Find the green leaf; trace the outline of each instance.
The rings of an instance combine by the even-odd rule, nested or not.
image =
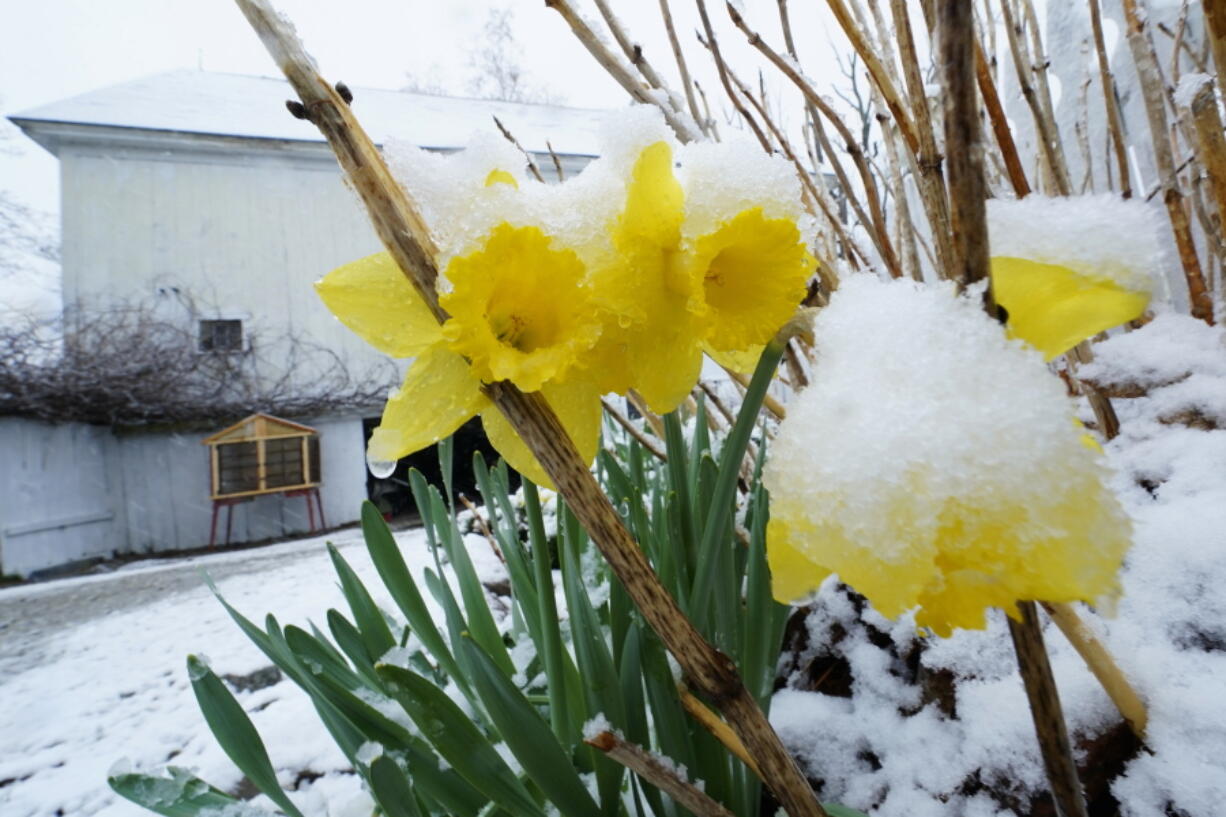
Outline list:
[[[445,673],[462,684],[460,669],[436,625],[393,537],[381,515],[373,504],[367,501],[362,504],[361,516],[363,532],[371,558],[384,584],[416,635]]]
[[[476,572],[470,557],[453,520],[449,520],[451,524],[443,541],[454,571],[463,602],[468,631],[494,659],[508,676],[514,674],[515,670],[500,632],[490,610],[485,590]],[[442,518],[446,513],[437,491],[431,488],[429,492],[436,516]]]
[[[490,743],[488,739],[444,692],[425,679],[407,670],[389,665],[380,665],[377,669],[390,691],[434,748],[464,779],[490,799],[517,817],[543,817],[544,813]]]
[[[357,628],[335,609],[328,609],[326,618],[329,629],[341,650],[347,657],[367,685],[378,688],[380,683],[372,668],[379,657],[370,655],[367,645]]]
[[[437,443],[437,453],[447,501],[447,505],[453,517],[455,512],[455,506],[453,486],[454,434]]]
[[[697,543],[696,520],[692,503],[692,488],[690,480],[688,460],[681,423],[676,411],[663,416],[665,432],[666,451],[668,458],[668,475],[680,516],[681,551],[687,555],[687,562],[692,564]]]
[[[243,709],[220,679],[197,656],[188,656],[187,665],[192,687],[201,710],[210,729],[227,755],[255,786],[292,817],[304,817],[277,782],[275,772],[261,738]]]
[[[693,619],[697,622],[704,621],[714,593],[715,573],[720,561],[715,557],[717,548],[727,539],[731,526],[737,481],[739,477],[740,467],[763,401],[785,347],[776,341],[771,341],[764,349],[743,399],[734,427],[725,440],[722,447],[717,481],[710,495],[710,508],[702,532],[697,569],[691,593]]]
[[[367,777],[372,795],[385,817],[422,817],[422,813],[417,803],[417,799],[404,771],[392,759],[385,755],[381,755],[370,764]]]
[[[567,695],[567,676],[564,656],[569,664],[569,656],[564,654],[555,596],[549,547],[544,528],[542,511],[537,486],[525,477],[523,484],[533,567],[537,589],[541,640],[536,645],[545,670],[551,722],[555,736],[566,744],[578,738],[578,730],[569,718]]]
[[[359,578],[336,548],[330,542],[327,546],[329,555],[341,581],[341,587],[367,650],[372,659],[376,660],[397,644],[383,615]]]
[[[461,648],[469,652],[471,664],[475,670],[473,682],[495,727],[528,776],[546,796],[567,817],[590,817],[599,809],[574,769],[570,758],[544,720],[519,690],[482,649],[472,642],[465,642]]]
[[[866,813],[845,806],[833,803],[822,803],[823,807],[831,817],[867,817]]]
[[[169,776],[156,776],[138,773],[123,773],[108,777],[108,783],[115,792],[142,807],[165,817],[195,817],[207,809],[222,809],[245,803],[211,786],[180,767],[170,766],[167,770]],[[249,817],[263,815],[274,816],[270,813],[247,805]]]

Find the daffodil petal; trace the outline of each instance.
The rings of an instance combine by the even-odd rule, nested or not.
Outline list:
[[[518,189],[518,184],[515,178],[510,172],[500,169],[495,169],[490,171],[485,180],[484,187],[491,187],[497,184],[505,184]]]
[[[1021,258],[997,257],[991,260],[992,287],[996,302],[1007,310],[1009,331],[1041,351],[1049,361],[1098,333],[1139,317],[1148,305],[1149,294],[1124,288],[1108,278],[1091,278],[1059,265],[1045,264]]]
[[[701,374],[702,356],[696,337],[681,330],[677,331],[662,331],[654,338],[643,338],[637,345],[645,349],[630,359],[634,386],[654,413],[665,414],[675,409],[689,394]]]
[[[752,373],[756,367],[765,345],[761,344],[742,350],[737,351],[719,350],[706,346],[704,350],[715,362],[727,369],[740,373]]]
[[[439,344],[427,350],[416,359],[406,374],[403,386],[388,399],[380,424],[374,431],[368,445],[368,459],[381,462],[392,462],[446,438],[488,404],[478,381],[463,358]]]
[[[767,525],[767,558],[771,576],[772,595],[781,604],[792,604],[798,602],[816,590],[831,572],[816,564],[792,543],[792,534],[787,524],[777,519],[771,519]]]
[[[438,322],[388,253],[382,252],[349,263],[335,269],[314,285],[326,307],[346,326],[379,351],[397,358],[415,357],[441,338]]]
[[[602,411],[599,390],[588,381],[575,381],[563,384],[547,384],[541,391],[578,450],[585,463],[591,463],[595,457],[599,442]],[[482,413],[482,422],[489,440],[511,467],[538,485],[552,489],[553,483],[535,457],[499,410],[492,406]]]
[[[620,245],[644,241],[657,247],[674,247],[679,243],[681,225],[684,217],[684,192],[673,172],[672,152],[668,143],[660,141],[646,147],[635,162],[627,189],[626,204],[615,231],[615,241]]]

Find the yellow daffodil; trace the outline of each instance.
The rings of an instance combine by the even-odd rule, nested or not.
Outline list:
[[[381,351],[397,357],[415,357],[399,390],[391,396],[368,446],[368,461],[390,463],[443,439],[474,415],[481,414],[489,439],[512,467],[542,485],[551,485],[543,470],[481,391],[481,383],[507,379],[526,391],[540,391],[557,414],[583,456],[590,462],[598,446],[600,415],[599,390],[582,376],[570,376],[577,360],[593,345],[600,331],[584,280],[583,266],[572,251],[556,247],[539,228],[498,225],[477,250],[454,258],[443,273],[453,287],[439,299],[451,317],[441,328],[390,257],[383,252],[336,269],[316,285],[321,298],[343,323]]]
[[[945,636],[955,627],[982,628],[987,607],[1000,607],[1014,615],[1016,600],[1093,601],[1118,592],[1116,575],[1130,539],[1129,522],[1107,485],[1101,450],[1088,444],[1061,385],[1032,353],[1011,342],[972,300],[955,296],[950,286],[923,287],[906,281],[884,283],[865,275],[846,278],[813,327],[823,375],[792,403],[770,453],[763,480],[772,496],[767,548],[776,598],[792,603],[816,589],[831,572],[866,597],[881,614],[893,617],[915,607],[917,624]]]
[[[663,414],[675,408],[688,394],[699,375],[703,349],[740,371],[751,368],[764,345],[791,315],[804,294],[806,283],[814,265],[794,220],[767,217],[759,206],[723,217],[714,230],[687,242],[681,238],[686,206],[684,190],[674,174],[672,152],[666,141],[647,146],[635,161],[627,187],[625,210],[610,229],[619,260],[595,278],[598,298],[611,317],[594,358],[609,391],[638,390],[653,410]]]
[[[1108,195],[1049,198],[1033,195],[1018,201],[990,200],[988,210],[992,250],[991,277],[995,301],[1006,310],[1009,333],[1040,350],[1049,361],[1099,333],[1140,317],[1148,305],[1153,285],[1153,273],[1161,267],[1161,250],[1157,243],[1152,211],[1145,204]]]
[[[1006,309],[1010,334],[1027,342],[1042,352],[1047,360],[1051,360],[1098,333],[1140,317],[1148,305],[1149,293],[1130,290],[1109,277],[1080,274],[1065,266],[1041,263],[1024,258],[996,257],[991,262],[993,293],[997,303]]]

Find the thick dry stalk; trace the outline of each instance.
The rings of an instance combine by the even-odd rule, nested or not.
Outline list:
[[[1058,123],[1055,116],[1047,73],[1049,62],[1043,50],[1042,40],[1033,0],[1017,0],[1022,7],[1030,37],[1030,46],[1031,68],[1037,88],[1038,99],[1053,142],[1053,149],[1060,172],[1071,190],[1068,174],[1068,167],[1064,152]]]
[[[1085,803],[1058,695],[1044,643],[1034,602],[1017,602],[1022,621],[1009,618],[1009,626],[1039,741],[1048,778],[1058,810],[1065,817],[1088,817]]]
[[[704,44],[710,52],[717,69],[718,76],[728,98],[736,111],[749,126],[766,152],[771,153],[768,139],[754,119],[741,103],[736,93],[732,87],[728,75],[728,67],[722,56],[717,39],[709,18],[704,0],[696,0],[700,17],[706,36]]]
[[[987,278],[989,257],[985,203],[987,192],[983,175],[981,135],[975,95],[975,35],[973,9],[970,0],[938,0],[936,12],[939,34],[939,55],[945,99],[945,130],[948,155],[955,254],[960,265],[955,279],[963,287]],[[1055,801],[1065,817],[1087,817],[1059,700],[1033,602],[1018,602],[1022,621],[1008,620],[1021,673],[1028,696],[1043,758]],[[998,316],[988,288],[983,305],[990,316]]]
[[[915,153],[919,148],[919,142],[914,125],[899,93],[895,87],[877,53],[842,0],[826,0],[828,5],[852,46],[864,63],[870,77],[881,93],[898,126],[901,135],[910,150]]]
[[[476,524],[482,534],[486,539],[496,557],[505,565],[506,560],[502,552],[498,545],[494,535],[478,511],[477,507],[461,492],[458,496],[465,508],[471,513]]]
[[[679,775],[675,766],[664,762],[657,756],[607,730],[585,740],[587,744],[603,752],[606,756],[632,771],[645,781],[659,788],[677,803],[699,817],[734,817],[733,813],[696,786]]]
[[[757,759],[767,785],[791,817],[815,817],[826,815],[801,771],[742,682],[731,659],[710,645],[683,613],[655,573],[604,494],[561,423],[539,392],[527,394],[506,381],[485,385],[482,390],[501,411],[554,482],[639,609],[697,689],[714,701]],[[419,213],[389,172],[383,160],[337,91],[323,80],[288,22],[275,12],[267,0],[235,0],[301,99],[307,114],[326,137],[348,179],[362,199],[378,235],[439,322],[448,319],[436,300],[437,250]]]
[[[1226,0],[1203,0],[1202,4],[1206,26],[1205,36],[1208,40],[1216,68],[1216,74],[1219,93],[1226,99]]]
[[[1217,209],[1219,235],[1226,231],[1226,139],[1224,135],[1223,124],[1214,95],[1212,82],[1205,80],[1193,98],[1190,106],[1197,141],[1199,157],[1209,178],[1210,186]]]
[[[1018,199],[1026,197],[1031,191],[1013,136],[985,55],[981,43],[976,38],[975,47],[975,61],[977,82],[1006,170],[1007,175]]]
[[[652,88],[661,89],[667,92],[667,88],[660,77],[643,54],[641,46],[631,41],[623,25],[612,11],[607,0],[594,0],[598,10],[608,26],[614,38],[626,57],[639,71],[647,82]]]
[[[493,116],[493,121],[506,140],[519,150],[526,160],[529,169],[537,181],[544,183],[544,179],[532,155],[523,147],[509,130],[502,123],[497,116]]]
[[[662,419],[649,408],[645,400],[636,390],[630,389],[626,395],[627,398],[634,407],[646,421],[658,438],[662,440],[665,439],[665,431]]]
[[[1039,97],[1030,78],[1031,67],[1024,51],[1022,26],[1015,19],[1011,6],[1011,0],[1000,0],[1005,23],[1005,28],[1017,79],[1024,98],[1031,111],[1040,148],[1040,157],[1055,186],[1055,192],[1062,197],[1070,194],[1070,185],[1062,158],[1057,152],[1055,142],[1056,137],[1051,130],[1052,124],[1048,120]]]
[[[917,127],[918,150],[913,153],[917,172],[917,185],[930,227],[933,243],[937,276],[946,279],[954,266],[953,261],[948,196],[943,173],[943,158],[938,148],[923,77],[921,73],[906,0],[891,0],[891,11],[898,39],[900,60]]]
[[[888,225],[881,207],[881,200],[873,174],[855,138],[837,113],[820,95],[808,80],[799,71],[795,64],[783,57],[766,43],[747,23],[734,5],[729,2],[726,7],[731,20],[746,37],[750,44],[756,48],[800,90],[807,101],[823,114],[837,130],[860,175],[871,217],[867,220],[857,204],[853,204],[891,276],[901,278],[902,272],[889,239]],[[849,203],[856,201],[849,181],[833,160],[832,165],[839,176]]]
[[[840,241],[846,246],[853,247],[852,241],[834,212],[827,196],[817,188],[812,176],[797,157],[785,135],[776,124],[763,103],[755,98],[732,70],[731,67],[726,66],[728,78],[755,109],[775,139],[785,157],[792,162],[801,183],[812,202],[819,207]],[[827,292],[837,289],[837,282],[832,273],[825,265],[818,265],[817,274]],[[885,248],[892,254],[892,249],[886,241]],[[891,265],[887,260],[887,269]]]
[[[1124,675],[1106,648],[1068,603],[1042,603],[1044,609],[1081,656],[1138,738],[1144,742],[1147,723],[1147,710],[1139,695]]]
[[[1165,203],[1188,289],[1191,315],[1212,325],[1214,321],[1213,304],[1208,292],[1192,234],[1183,194],[1180,188],[1169,136],[1162,79],[1152,44],[1147,34],[1145,19],[1138,9],[1136,0],[1122,0],[1127,24],[1127,38],[1136,65],[1151,133],[1155,160]]]
[[[1106,50],[1101,17],[1100,0],[1088,0],[1091,23],[1109,132],[1120,180],[1121,196],[1126,199],[1131,198],[1132,188],[1126,141],[1124,137],[1122,119],[1116,94],[1115,83]]]
[[[601,398],[601,402],[605,411],[635,439],[640,443],[654,456],[662,462],[667,462],[667,454],[651,438],[646,435],[628,418],[624,415],[611,403],[606,398]]]
[[[700,138],[701,134],[696,124],[684,113],[676,110],[653,94],[645,83],[639,80],[586,23],[582,17],[571,6],[568,0],[546,0],[546,5],[560,14],[580,42],[614,80],[618,82],[634,100],[646,104],[656,105],[663,113],[667,122],[681,142],[686,143]]]
[[[975,38],[973,8],[968,0],[940,0],[938,7],[940,59],[944,100],[944,126],[950,196],[950,211],[954,256],[954,268],[949,276],[963,288],[988,278],[989,256],[986,211],[987,188],[984,177],[982,135],[976,95]],[[990,287],[985,296],[990,304]],[[989,308],[989,314],[995,314],[995,308]]]
[[[565,182],[565,174],[559,157],[549,140],[546,140],[546,146],[549,152],[554,167],[558,182]]]
[[[662,17],[684,89],[688,106],[692,117],[706,133],[705,121],[700,113],[694,93],[692,81],[688,70],[688,66],[676,32],[668,0],[659,0]]]
[[[758,774],[756,763],[733,731],[699,699],[684,688],[679,688],[678,692],[684,709],[724,746],[754,772]]]
[[[706,382],[700,379],[698,384],[701,389],[705,393],[707,402],[715,406],[717,410],[723,417],[729,427],[735,426],[735,417],[727,407],[712,387]]]

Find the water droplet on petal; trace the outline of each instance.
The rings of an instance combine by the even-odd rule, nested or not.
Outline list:
[[[398,463],[395,461],[384,461],[372,459],[368,456],[367,461],[367,465],[370,472],[376,479],[385,479],[391,476],[395,470]]]

